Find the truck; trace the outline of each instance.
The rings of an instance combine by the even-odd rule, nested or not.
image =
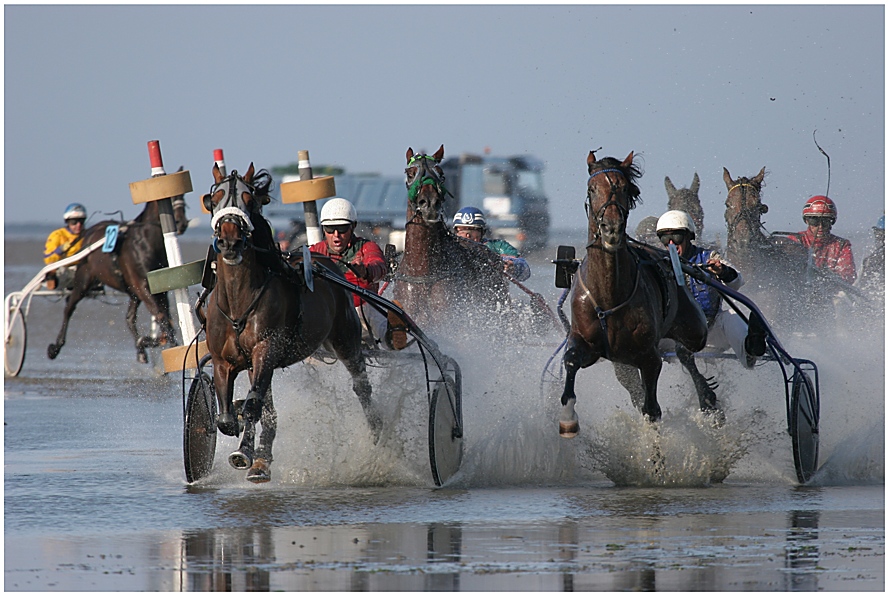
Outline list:
[[[543,161],[528,154],[506,157],[481,156],[465,153],[458,157],[444,159],[441,166],[446,176],[446,187],[451,194],[446,196],[445,223],[450,227],[453,214],[463,206],[475,206],[485,211],[491,237],[505,239],[524,253],[544,248],[547,243],[550,223],[548,199],[543,188]],[[314,169],[314,175],[333,175],[337,196],[348,199],[355,205],[359,219],[357,232],[364,237],[373,239],[382,245],[393,244],[398,251],[403,251],[407,204],[407,192],[404,176],[386,176],[375,173],[348,173],[342,167],[322,166]],[[294,247],[305,240],[302,208],[298,205],[277,205],[273,203],[263,209],[279,236],[295,236]],[[300,179],[291,166],[272,169],[282,182]],[[319,213],[325,201],[319,201]],[[298,236],[302,225],[303,236]]]
[[[544,162],[532,155],[519,155],[504,157],[463,153],[457,157],[447,158],[440,165],[446,177],[446,186],[455,198],[450,197],[446,213],[449,219],[458,208],[474,205],[485,213],[492,237],[505,239],[525,254],[547,246],[550,224],[549,201],[544,189],[543,180]]]

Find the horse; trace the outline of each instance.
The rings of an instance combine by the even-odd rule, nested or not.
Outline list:
[[[633,403],[650,422],[662,417],[655,390],[663,362],[658,343],[664,338],[675,339],[678,358],[693,377],[701,410],[708,412],[717,411],[716,397],[695,365],[692,353],[705,347],[708,332],[706,318],[685,284],[679,284],[661,261],[647,259],[645,250],[631,249],[628,245],[626,228],[629,211],[636,206],[641,192],[635,182],[643,174],[633,162],[633,151],[622,161],[609,157],[597,160],[592,150],[587,157],[588,173],[586,209],[588,224],[588,242],[585,256],[574,276],[571,287],[571,324],[563,360],[566,374],[559,419],[559,433],[564,438],[576,437],[580,427],[576,411],[575,377],[580,369],[589,367],[602,358],[612,361],[618,378],[629,392]],[[642,385],[642,395],[636,395],[636,388]]]
[[[668,210],[682,210],[689,214],[696,226],[696,237],[700,239],[703,238],[704,223],[703,225],[704,215],[698,193],[700,185],[700,180],[697,172],[694,172],[693,180],[689,188],[683,188],[677,189],[667,175],[665,178],[665,186],[668,196]]]
[[[727,228],[726,259],[746,277],[746,287],[762,295],[762,309],[772,319],[787,325],[794,326],[798,318],[806,313],[808,304],[826,300],[823,292],[829,288],[818,279],[825,276],[809,265],[809,253],[807,248],[781,232],[767,235],[760,217],[770,209],[763,202],[761,196],[765,167],[755,176],[734,178],[724,166],[723,177],[727,190],[725,217]]]
[[[138,363],[148,363],[146,348],[177,343],[170,317],[170,309],[167,293],[151,294],[147,278],[148,272],[169,266],[160,222],[158,201],[150,201],[135,219],[125,223],[107,220],[94,224],[83,233],[83,247],[88,246],[106,236],[106,227],[113,225],[120,226],[115,246],[111,253],[96,249],[78,262],[69,293],[66,299],[62,325],[55,342],[48,345],[47,354],[50,359],[55,359],[65,344],[69,322],[79,302],[98,287],[106,286],[129,295],[129,303],[126,316],[127,326],[135,341]],[[157,337],[139,335],[136,323],[138,306],[143,302],[161,331]],[[182,234],[188,227],[184,195],[171,198],[177,234]]]
[[[483,245],[455,235],[445,224],[444,217],[446,196],[445,175],[439,166],[444,156],[444,145],[432,155],[416,154],[410,146],[406,153],[406,186],[408,190],[404,251],[394,275],[394,298],[419,325],[441,325],[450,320],[467,319],[467,313],[481,314],[484,321],[503,306],[509,304],[509,289],[500,257]],[[465,312],[455,312],[454,307],[466,306]]]
[[[274,371],[304,360],[323,346],[343,363],[352,377],[353,389],[362,406],[376,441],[382,426],[382,420],[371,402],[371,386],[365,368],[361,345],[362,328],[350,292],[322,278],[315,278],[311,289],[303,279],[303,273],[286,265],[275,243],[271,227],[260,211],[262,202],[268,195],[271,177],[265,170],[255,172],[252,162],[242,177],[235,170],[224,177],[217,165],[213,166],[214,185],[203,200],[212,217],[216,258],[215,281],[199,317],[206,327],[206,344],[213,363],[213,379],[219,406],[217,429],[229,436],[242,436],[239,448],[228,457],[229,462],[235,469],[247,469],[247,480],[258,484],[271,480],[272,445],[277,431],[277,415],[274,407],[271,386]],[[235,378],[244,370],[248,370],[250,389],[245,397],[233,398]],[[263,426],[259,446],[253,450],[257,422]]]

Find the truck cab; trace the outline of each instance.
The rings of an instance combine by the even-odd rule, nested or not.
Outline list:
[[[481,156],[467,153],[443,160],[441,167],[446,177],[446,186],[455,198],[449,197],[446,209],[448,222],[458,209],[467,206],[477,207],[485,213],[492,237],[505,239],[521,251],[526,253],[544,248],[547,244],[550,224],[548,200],[543,187],[543,162],[536,157],[525,155],[507,157]]]

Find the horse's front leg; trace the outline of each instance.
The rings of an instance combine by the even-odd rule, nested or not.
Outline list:
[[[264,396],[260,422],[262,429],[259,442],[253,462],[247,474],[247,480],[256,483],[263,483],[271,480],[270,465],[273,460],[272,453],[272,447],[277,431],[277,413],[274,407],[271,385]]]
[[[598,357],[593,352],[588,342],[583,339],[580,335],[573,331],[567,341],[567,349],[563,359],[563,363],[566,371],[566,380],[561,400],[562,407],[560,411],[559,424],[559,433],[562,438],[574,438],[578,433],[580,429],[578,417],[575,411],[576,396],[574,388],[576,374],[581,368],[585,368],[593,364]]]
[[[224,434],[228,436],[238,436],[241,429],[235,414],[232,397],[234,390],[234,384],[237,373],[233,372],[235,368],[223,359],[213,359],[214,382],[219,408],[217,419],[217,428]]]
[[[662,360],[657,348],[653,347],[642,355],[639,360],[639,369],[645,397],[641,412],[652,422],[659,420],[663,414],[657,400],[657,388],[658,380],[662,367]]]
[[[63,314],[63,323],[55,343],[50,344],[47,349],[47,354],[49,359],[55,359],[66,342],[67,329],[70,319],[74,312],[78,303],[85,295],[84,289],[87,285],[83,275],[78,275],[82,270],[78,270],[75,274],[72,293],[67,297]]]

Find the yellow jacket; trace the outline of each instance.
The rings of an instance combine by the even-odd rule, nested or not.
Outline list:
[[[54,231],[48,236],[45,247],[44,260],[46,264],[50,264],[76,253],[82,249],[83,238],[76,235],[69,231],[65,226]]]

